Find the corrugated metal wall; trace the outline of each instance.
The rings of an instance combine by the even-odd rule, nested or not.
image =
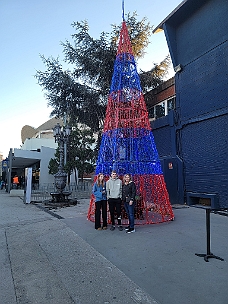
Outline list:
[[[170,115],[159,119],[153,122],[152,125],[155,141],[160,157],[178,156],[183,162],[184,173],[183,173],[185,196],[187,192],[218,194],[220,207],[224,208],[228,208],[228,44],[227,42],[220,45],[203,56],[187,65],[182,72],[176,75],[176,101],[177,107],[175,117],[175,123],[170,124]],[[174,136],[176,144],[174,143]]]
[[[228,113],[225,114],[221,111],[217,111],[217,117],[214,112],[209,113],[200,119],[194,121],[189,119],[188,123],[182,126],[178,124],[174,126],[170,126],[167,118],[166,125],[153,122],[153,132],[158,152],[161,158],[173,156],[172,153],[172,144],[171,133],[175,133],[179,148],[177,149],[176,154],[183,162],[184,172],[179,171],[177,181],[180,185],[182,178],[184,187],[185,194],[188,192],[218,194],[219,200],[219,204],[221,208],[228,208]],[[170,183],[165,175],[166,183]],[[184,204],[184,197],[182,202]]]
[[[158,129],[154,129],[153,132],[156,145],[158,152],[160,157],[169,156],[171,156],[171,129],[168,124],[165,126],[161,127]]]
[[[160,157],[170,156],[170,151],[178,156],[183,162],[183,173],[185,196],[187,192],[214,194],[218,194],[220,207],[228,208],[228,29],[228,2],[223,0],[206,0],[201,2],[191,1],[196,5],[190,8],[187,1],[181,9],[168,18],[163,26],[174,66],[181,65],[181,71],[176,73],[175,77],[176,97],[176,109],[173,124],[159,125],[159,122],[153,123],[155,140]]]
[[[185,192],[212,193],[219,194],[219,201],[220,207],[228,207],[228,127],[228,115],[223,115],[221,116],[186,125],[181,131],[181,147],[182,145],[181,157],[184,161],[184,166]]]
[[[228,84],[228,42],[226,41],[215,48],[209,51],[194,61],[185,66],[183,70],[176,78],[177,94],[180,94],[180,114],[182,122],[191,118],[203,115],[228,106],[227,94]]]

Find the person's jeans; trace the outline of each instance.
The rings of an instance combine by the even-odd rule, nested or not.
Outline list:
[[[124,205],[126,212],[128,216],[129,222],[129,226],[130,228],[134,228],[134,202],[132,205],[128,205],[130,204],[125,202]]]
[[[102,208],[102,215],[103,223],[103,227],[107,227],[107,201],[105,200],[100,200],[102,201],[95,202],[95,229],[97,229],[101,227],[101,219],[100,221],[101,210]]]
[[[112,225],[115,225],[115,210],[117,214],[117,216],[118,225],[121,225],[121,199],[119,198],[109,198],[108,200],[109,206],[109,208],[111,220]]]

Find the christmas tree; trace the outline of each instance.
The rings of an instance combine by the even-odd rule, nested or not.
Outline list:
[[[135,208],[135,224],[147,224],[158,223],[173,220],[174,216],[170,202],[159,158],[149,120],[148,113],[140,84],[140,80],[137,71],[127,27],[125,21],[123,21],[120,33],[117,55],[114,66],[114,71],[108,101],[105,120],[99,154],[96,166],[96,174],[103,173],[107,181],[112,170],[116,171],[120,178],[127,173],[131,174],[132,178],[136,185],[137,193]],[[88,212],[88,219],[94,221],[94,197],[92,195]],[[125,220],[125,214],[123,209],[123,225]]]

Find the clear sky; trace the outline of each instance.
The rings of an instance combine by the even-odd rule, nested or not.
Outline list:
[[[71,36],[74,32],[71,24],[75,21],[87,20],[90,27],[90,34],[97,39],[102,31],[111,32],[111,24],[120,24],[122,20],[122,0],[38,0],[0,0],[0,72],[0,150],[6,158],[10,148],[19,148],[21,144],[21,130],[24,125],[29,125],[36,128],[42,124],[50,118],[51,108],[47,108],[47,102],[44,97],[44,93],[34,77],[36,70],[44,71],[45,67],[40,59],[39,54],[49,57],[64,59],[60,41],[71,40]],[[137,11],[139,18],[146,17],[155,28],[182,0],[125,0],[125,13]],[[153,64],[162,61],[169,52],[163,32],[151,35],[150,42],[151,42],[143,59],[139,61],[138,67],[146,71],[152,68]]]

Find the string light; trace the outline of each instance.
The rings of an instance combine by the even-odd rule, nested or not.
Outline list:
[[[135,224],[150,224],[163,222],[173,220],[174,216],[161,167],[158,154],[154,140],[142,91],[139,78],[125,21],[123,21],[120,35],[118,48],[110,90],[101,144],[97,161],[96,170],[96,175],[102,172],[107,180],[112,170],[116,171],[121,179],[125,173],[130,173],[136,185],[137,191],[135,210]],[[92,194],[88,214],[88,219],[94,222],[95,206],[94,196]],[[128,220],[123,207],[122,214],[123,224],[127,224]]]

